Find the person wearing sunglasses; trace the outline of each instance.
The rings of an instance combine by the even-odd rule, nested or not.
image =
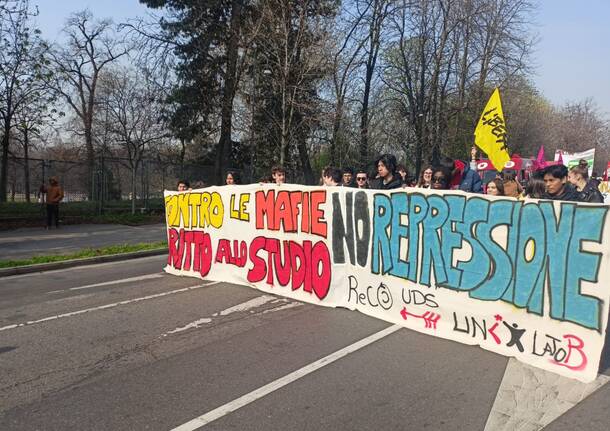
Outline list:
[[[356,187],[361,189],[365,189],[369,188],[368,185],[368,177],[367,173],[363,170],[359,170],[356,174]]]
[[[448,190],[451,180],[451,171],[443,167],[438,167],[433,170],[431,181],[431,188],[435,190]]]

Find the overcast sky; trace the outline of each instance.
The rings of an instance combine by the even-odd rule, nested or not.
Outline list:
[[[552,103],[560,105],[570,101],[579,101],[591,96],[601,110],[610,118],[610,0],[541,0],[539,12],[536,18],[540,40],[533,58],[536,64],[536,75],[532,77],[536,85]],[[55,40],[66,18],[71,12],[88,8],[98,18],[110,17],[116,22],[146,14],[147,8],[135,0],[33,0],[32,3],[38,5],[40,13],[38,22],[45,38]]]

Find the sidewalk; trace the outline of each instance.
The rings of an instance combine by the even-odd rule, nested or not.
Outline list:
[[[85,248],[95,248],[115,245],[162,241],[166,239],[165,224],[158,224],[138,226],[87,224],[63,226],[59,229],[46,230],[42,228],[22,228],[6,231],[0,231],[0,260],[25,259],[40,255],[67,254],[79,251]]]

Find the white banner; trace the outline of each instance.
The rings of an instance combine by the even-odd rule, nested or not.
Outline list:
[[[559,160],[560,153],[565,166],[569,169],[574,166],[578,165],[579,161],[582,159],[587,160],[588,164],[588,174],[591,178],[594,162],[595,150],[594,148],[582,152],[574,153],[569,153],[562,150],[556,150],[554,158],[555,162]]]
[[[608,319],[610,295],[610,241],[607,206],[568,202],[526,201],[448,191],[441,193],[411,188],[387,191],[310,187],[294,185],[217,186],[185,193],[165,192],[169,250],[166,272],[250,286],[267,292],[318,305],[346,307],[427,334],[482,347],[544,369],[587,382],[596,378]]]

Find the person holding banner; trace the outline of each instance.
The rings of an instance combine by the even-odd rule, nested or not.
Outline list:
[[[342,180],[343,174],[340,168],[332,167],[332,166],[328,166],[323,170],[322,177],[324,186],[331,187],[338,186],[342,185]]]
[[[524,197],[528,198],[539,199],[543,198],[546,192],[545,188],[545,184],[543,178],[543,171],[538,170],[534,172],[530,175],[526,186],[524,192]]]
[[[350,167],[347,167],[343,168],[341,186],[346,187],[355,187],[353,176],[354,176],[354,172],[352,168]]]
[[[385,154],[378,158],[375,163],[377,169],[378,177],[371,181],[370,182],[370,188],[373,189],[385,190],[401,188],[402,184],[401,177],[396,172],[396,168],[397,164],[395,156],[390,154]]]
[[[281,185],[285,183],[286,173],[284,168],[280,166],[274,166],[272,169],[272,174],[273,182],[277,185]]]
[[[228,171],[226,177],[226,185],[234,185],[239,184],[241,183],[239,175],[239,173],[235,171]]]
[[[567,183],[568,171],[566,166],[562,165],[551,165],[544,169],[544,180],[546,191],[543,197],[544,199],[570,201],[579,201],[580,196],[571,184]]]
[[[190,183],[186,180],[182,180],[182,179],[177,181],[177,191],[181,192],[188,191],[190,188]]]
[[[358,169],[356,173],[356,187],[362,189],[368,189],[368,175],[365,169]]]
[[[421,188],[431,188],[431,187],[433,168],[432,166],[427,166],[426,168],[421,171],[420,177],[416,185],[416,187]]]
[[[523,190],[517,179],[515,174],[511,172],[506,172],[502,174],[502,179],[504,187],[504,195],[509,197],[513,197],[517,199],[521,197]]]
[[[588,181],[588,167],[584,167],[579,164],[578,166],[573,166],[569,171],[568,176],[568,180],[576,189],[576,191],[581,195],[579,201],[593,203],[603,203],[604,199],[600,191],[592,182]]]
[[[486,194],[494,196],[503,196],[505,195],[504,190],[504,184],[502,180],[496,178],[487,183],[486,192]]]
[[[445,167],[438,167],[433,170],[431,188],[435,190],[449,190],[451,182],[451,176],[452,174],[450,170]]]

